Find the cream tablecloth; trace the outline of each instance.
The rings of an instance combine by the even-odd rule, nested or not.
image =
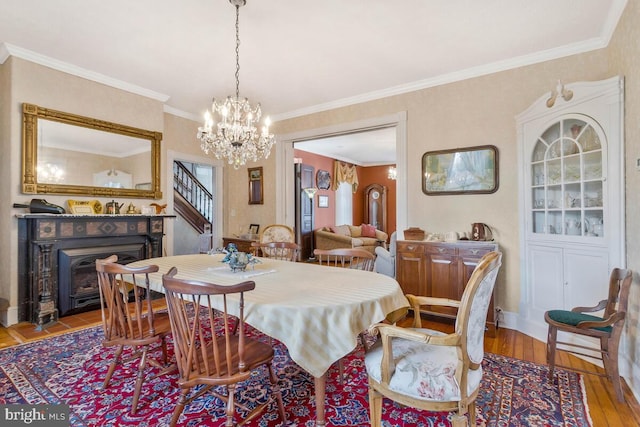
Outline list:
[[[374,323],[383,320],[387,314],[397,309],[408,306],[408,302],[397,282],[388,276],[371,272],[323,266],[307,263],[296,263],[260,258],[262,262],[246,272],[232,273],[225,264],[221,263],[222,255],[183,255],[142,260],[129,265],[134,266],[157,264],[160,272],[150,276],[152,290],[163,292],[161,276],[174,266],[178,269],[178,278],[206,281],[221,284],[232,284],[247,280],[254,280],[257,288],[245,295],[245,316],[246,322],[268,335],[282,342],[287,346],[290,356],[297,364],[315,377],[322,377],[332,364],[353,350],[357,343],[358,334]]]

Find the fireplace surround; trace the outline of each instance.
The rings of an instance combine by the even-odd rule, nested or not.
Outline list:
[[[56,321],[60,317],[98,308],[100,303],[95,270],[95,260],[117,254],[121,263],[128,263],[141,259],[163,256],[164,220],[176,217],[171,215],[85,215],[23,214],[18,216],[19,246],[18,250],[19,262],[19,302],[18,311],[19,321],[31,321],[39,328]]]

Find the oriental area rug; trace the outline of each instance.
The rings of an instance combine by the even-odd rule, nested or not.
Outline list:
[[[135,362],[117,370],[107,390],[101,388],[113,350],[101,347],[102,328],[94,327],[0,350],[0,405],[69,404],[69,426],[167,426],[178,398],[177,372],[145,382],[136,415],[132,416],[129,412],[133,394]],[[544,366],[487,353],[483,363],[484,373],[478,402],[478,422],[487,426],[591,426],[582,377],[577,373],[556,369],[556,378],[551,384],[547,379],[548,369]],[[341,383],[337,380],[338,368],[332,369],[327,380],[326,416],[327,426],[369,426],[367,379],[362,349],[357,349],[343,361],[347,378]],[[285,346],[273,340],[276,353],[274,363],[282,392],[289,426],[313,427],[315,418],[313,378],[290,360]],[[449,413],[418,411],[395,404],[385,399],[383,411],[383,426],[445,427],[451,425]],[[223,402],[206,394],[186,407],[178,422],[178,426],[225,426],[225,415]],[[266,377],[259,375],[243,384],[237,399],[250,407],[265,398]],[[283,424],[274,405],[246,425],[252,427],[274,427]],[[253,336],[262,337],[258,331],[251,330]]]

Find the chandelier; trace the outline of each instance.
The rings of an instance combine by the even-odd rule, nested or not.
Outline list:
[[[198,128],[197,138],[201,141],[201,149],[207,154],[212,153],[218,159],[226,158],[231,165],[236,169],[250,160],[255,161],[261,158],[268,158],[271,148],[275,142],[274,135],[269,133],[270,120],[266,118],[260,132],[256,129],[262,114],[260,104],[253,108],[247,98],[239,98],[239,73],[240,69],[239,60],[239,7],[246,5],[246,0],[228,0],[236,9],[236,70],[235,74],[236,86],[235,97],[228,96],[224,102],[219,103],[213,98],[211,110],[206,112],[204,126]],[[218,113],[218,118],[214,122],[214,116]]]

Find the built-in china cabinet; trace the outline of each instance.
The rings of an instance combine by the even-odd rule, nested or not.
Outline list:
[[[565,86],[559,83],[555,91],[540,98],[517,118],[520,154],[521,212],[521,238],[523,284],[520,312],[536,336],[545,335],[544,312],[550,309],[568,309],[578,306],[591,306],[607,296],[609,273],[613,267],[624,267],[624,171],[622,129],[623,113],[623,77],[615,77],[604,81],[575,83]]]

